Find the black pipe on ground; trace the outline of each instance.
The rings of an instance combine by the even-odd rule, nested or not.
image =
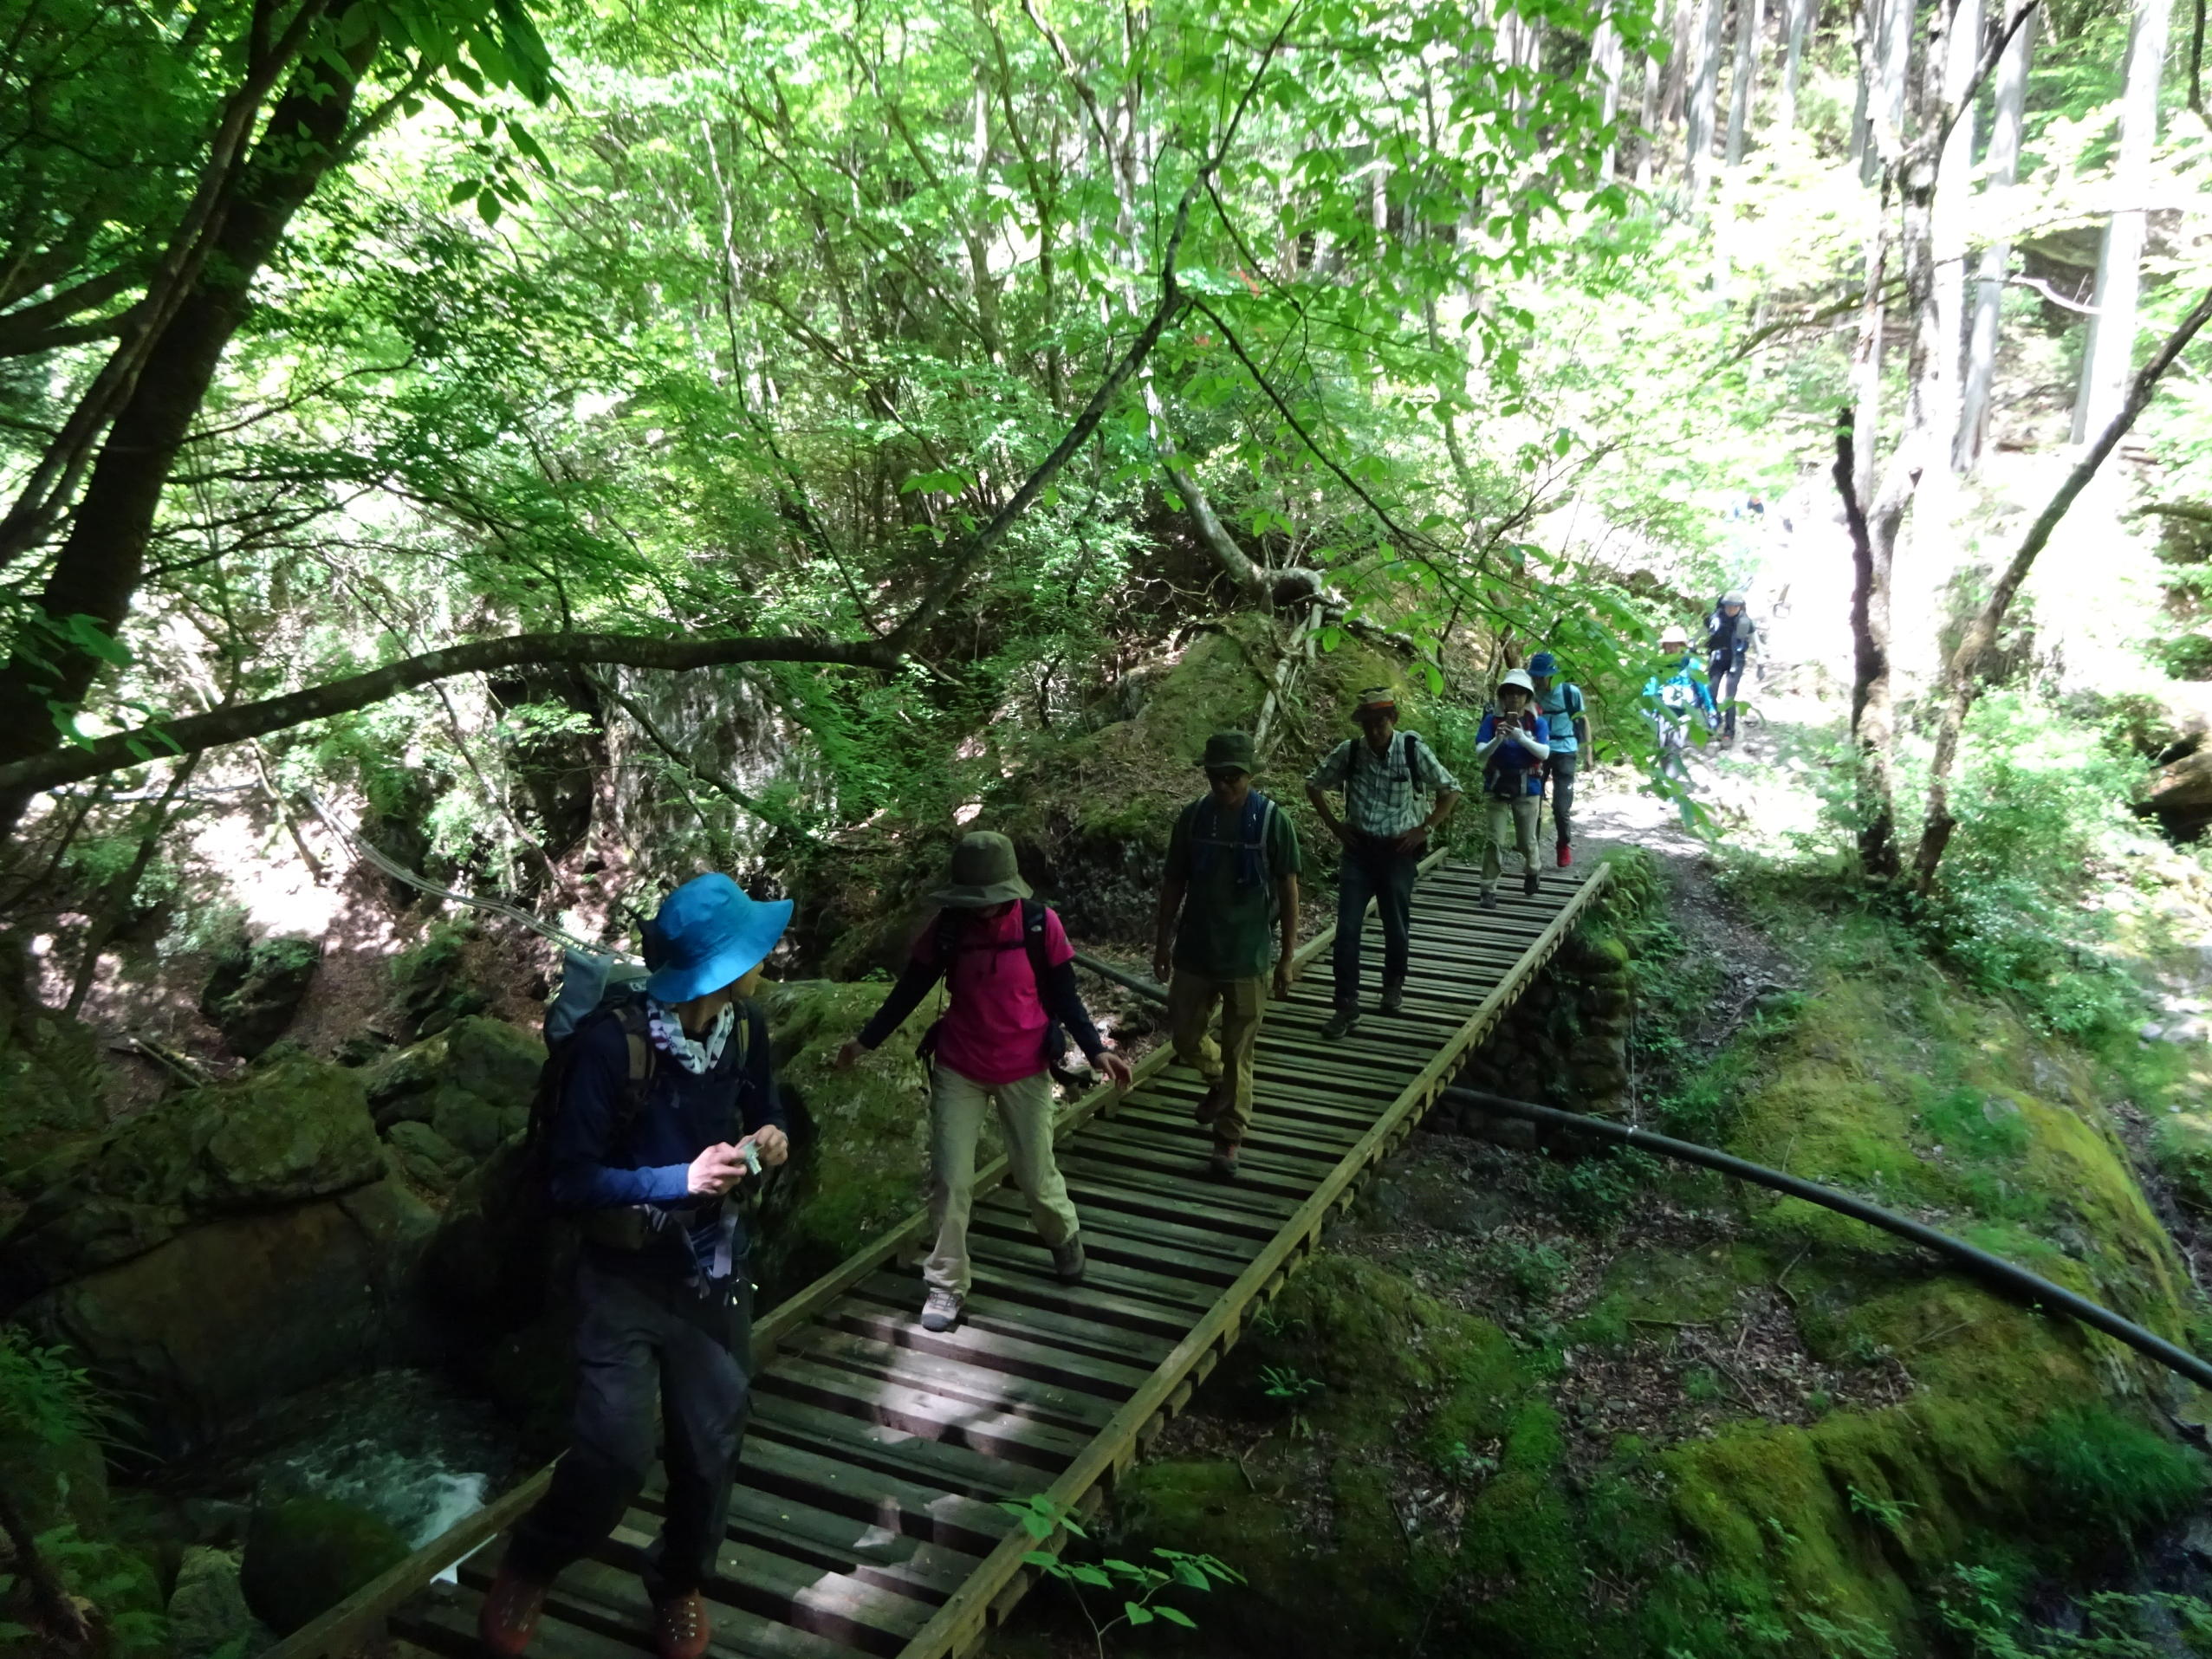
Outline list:
[[[1686,1162],[1836,1211],[1925,1247],[1989,1284],[2022,1297],[2034,1308],[2054,1307],[2114,1338],[2195,1384],[2212,1390],[2212,1364],[2084,1297],[1994,1254],[1852,1195],[1743,1160],[1729,1154],[1603,1118],[1570,1112],[1469,1089],[1450,1085],[1440,1092],[1447,1100]]]
[[[1164,1004],[1169,1000],[1166,990],[1152,980],[1129,973],[1085,952],[1077,949],[1073,956],[1075,963],[1091,972],[1150,1000]]]

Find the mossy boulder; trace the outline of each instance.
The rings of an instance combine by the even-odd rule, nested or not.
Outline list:
[[[280,1635],[290,1634],[406,1558],[410,1552],[405,1538],[382,1519],[358,1507],[324,1497],[296,1497],[257,1509],[250,1525],[241,1570],[240,1587],[253,1613]]]
[[[126,1124],[113,1136],[101,1162],[98,1183],[107,1194],[143,1202],[178,1204],[195,1215],[256,1209],[336,1193],[379,1179],[384,1173],[383,1157],[359,1073],[299,1053],[234,1081],[210,1085],[161,1104]]]
[[[913,1211],[924,1201],[928,1156],[928,1105],[913,1047],[934,1014],[926,1005],[849,1072],[835,1072],[833,1064],[839,1049],[880,1006],[888,985],[810,981],[769,986],[762,993],[781,1094],[793,1123],[794,1157],[788,1171],[769,1189],[755,1233],[754,1273],[769,1299],[795,1289]]]
[[[241,1585],[241,1553],[236,1551],[188,1545],[184,1550],[166,1608],[171,1649],[176,1659],[208,1659],[225,1650],[236,1659],[251,1659],[274,1644],[276,1635],[252,1612]]]
[[[79,1021],[6,997],[4,983],[0,983],[0,1177],[12,1176],[69,1142],[104,1129],[106,1073],[96,1034]],[[9,955],[0,949],[0,972],[9,966]],[[0,1227],[5,1227],[5,1212],[0,1209]]]
[[[266,1052],[290,1025],[308,989],[321,956],[321,941],[302,936],[280,936],[253,942],[238,939],[219,957],[200,998],[200,1009],[222,1033],[227,1047],[250,1060]]]
[[[166,1455],[204,1447],[274,1398],[410,1352],[425,1339],[414,1322],[412,1282],[435,1217],[395,1179],[386,1179],[335,1197],[199,1222],[127,1261],[78,1277],[29,1303],[20,1315],[32,1329],[69,1344],[105,1387],[129,1402],[149,1446]]]

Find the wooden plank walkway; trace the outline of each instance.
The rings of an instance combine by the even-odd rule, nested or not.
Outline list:
[[[1332,1045],[1320,1037],[1329,1008],[1327,933],[1301,950],[1310,969],[1287,1004],[1271,1004],[1258,1049],[1256,1116],[1236,1182],[1215,1183],[1203,1170],[1210,1136],[1190,1117],[1202,1085],[1163,1049],[1147,1057],[1126,1096],[1098,1091],[1067,1111],[1058,1144],[1092,1263],[1084,1286],[1061,1285],[999,1161],[982,1172],[973,1229],[976,1278],[964,1324],[940,1335],[918,1326],[925,1217],[916,1215],[756,1322],[755,1397],[727,1536],[711,1584],[716,1653],[736,1659],[931,1659],[969,1652],[1028,1587],[1029,1539],[998,1502],[1042,1494],[1073,1509],[1091,1504],[1177,1412],[1378,1161],[1409,1135],[1438,1090],[1548,959],[1605,880],[1603,868],[1546,874],[1535,898],[1508,885],[1495,911],[1480,910],[1473,870],[1432,860],[1417,891],[1407,1007]],[[497,1554],[495,1540],[544,1487],[542,1472],[274,1649],[275,1659],[322,1659],[374,1644],[474,1659],[476,1608]],[[650,1487],[607,1546],[557,1584],[532,1653],[546,1659],[621,1659],[652,1649],[636,1554],[658,1530],[658,1487]],[[1371,991],[1381,942],[1372,914],[1365,931]],[[432,1582],[457,1562],[457,1581]]]

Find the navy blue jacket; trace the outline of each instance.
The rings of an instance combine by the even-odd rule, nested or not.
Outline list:
[[[750,1023],[745,1063],[739,1067],[735,1031],[714,1069],[695,1076],[667,1054],[657,1053],[646,1102],[616,1143],[614,1126],[629,1083],[629,1045],[619,1019],[593,1018],[580,1029],[549,1138],[549,1174],[553,1201],[561,1209],[576,1210],[643,1204],[689,1205],[688,1166],[706,1148],[771,1125],[788,1131],[775,1088],[766,1022],[756,1006],[744,1012]],[[743,1255],[745,1241],[741,1222],[732,1255]],[[711,1248],[712,1228],[705,1228],[707,1248]],[[701,1248],[701,1237],[694,1233],[694,1254]]]

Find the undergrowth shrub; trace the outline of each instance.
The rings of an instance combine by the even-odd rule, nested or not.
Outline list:
[[[2059,1511],[2129,1535],[2171,1517],[2202,1496],[2208,1482],[2196,1455],[2099,1404],[2060,1410],[2046,1418],[2021,1446],[2021,1459],[2039,1478]]]

